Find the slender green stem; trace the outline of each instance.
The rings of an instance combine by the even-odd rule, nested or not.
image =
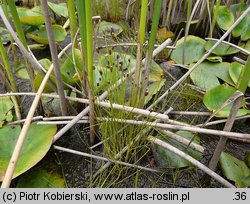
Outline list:
[[[27,42],[22,28],[22,25],[19,18],[16,7],[15,2],[14,0],[8,0],[8,3],[9,7],[13,20],[18,36],[25,48],[28,50]]]
[[[136,67],[134,77],[134,82],[131,93],[131,105],[134,106],[138,106],[135,104],[137,104],[139,97],[138,97],[140,81],[141,79],[141,66],[142,52],[143,44],[145,40],[146,21],[147,11],[148,0],[142,0],[141,9],[140,24],[138,36],[138,40],[139,42],[137,46],[137,52]]]
[[[240,76],[236,85],[236,88],[243,93],[245,93],[246,90],[248,86],[250,77],[250,55],[249,55],[245,65],[241,72]]]
[[[7,55],[2,42],[2,40],[0,37],[0,50],[1,58],[2,58],[6,73],[7,73],[8,79],[10,83],[12,90],[10,90],[8,91],[18,92],[14,77],[14,76],[11,69],[8,59]]]
[[[153,15],[151,31],[150,35],[148,48],[144,70],[144,76],[142,77],[143,83],[142,82],[141,96],[140,107],[143,107],[144,105],[145,98],[147,86],[148,84],[150,68],[152,63],[152,56],[157,33],[158,27],[161,11],[162,0],[156,0],[155,2]]]
[[[191,14],[192,4],[192,0],[188,0],[188,4],[187,13],[187,23],[189,21]]]
[[[74,41],[75,36],[77,31],[77,25],[76,21],[75,8],[74,0],[67,0],[67,5],[69,13],[70,29],[71,38],[71,42],[75,44],[74,45],[73,47],[77,47],[77,43],[75,42]]]

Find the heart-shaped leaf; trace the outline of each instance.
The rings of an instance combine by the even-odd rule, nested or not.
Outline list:
[[[160,165],[165,167],[168,166],[177,168],[181,168],[185,167],[192,166],[192,164],[186,160],[181,157],[158,145],[154,145],[153,147],[153,151],[156,161],[161,164]],[[182,151],[184,151],[189,155],[193,157],[198,160],[202,159],[201,158],[201,153],[198,152],[190,148],[188,148],[184,145],[183,145],[172,139],[170,139],[166,136],[164,136],[161,135],[156,137],[160,139],[165,142],[166,142]],[[185,131],[179,131],[175,133],[189,140],[193,139],[194,135],[192,133]],[[193,142],[197,144],[199,144],[201,139],[197,136],[196,135]]]
[[[36,30],[30,33],[27,33],[27,36],[31,39],[39,43],[44,44],[49,44],[48,39],[46,28],[45,26],[41,26],[39,30]],[[55,41],[60,42],[62,42],[65,38],[67,34],[65,29],[62,26],[58,25],[53,25],[53,32],[55,40]]]
[[[235,84],[237,84],[238,80],[240,76],[241,71],[244,67],[245,66],[241,64],[236,62],[234,62],[230,64],[232,65],[231,66],[229,70],[230,77],[231,77]],[[248,86],[250,87],[250,80],[249,78]]]
[[[185,57],[184,64],[190,64],[194,62],[197,62],[205,53],[206,52],[205,47],[206,41],[200,38],[195,36],[190,35],[188,36],[187,36],[185,45],[184,44],[184,37],[179,40],[178,41],[175,49],[172,53],[170,58],[178,64],[182,64],[183,62],[183,53],[184,45],[185,47]]]
[[[32,10],[27,8],[22,7],[18,7],[17,10],[21,23],[33,26],[38,26],[43,25],[45,21],[44,22],[44,17],[42,13],[37,11]]]
[[[48,5],[53,12],[59,16],[62,16],[66,18],[68,17],[68,11],[66,3],[60,3],[56,4],[51,2],[48,2]]]
[[[19,157],[14,173],[13,178],[14,178],[27,171],[36,164],[45,156],[49,149],[52,144],[52,140],[55,133],[57,129],[56,125],[38,125],[34,122],[30,127],[26,138]],[[0,141],[1,145],[0,154],[0,181],[2,181],[10,160],[13,151],[22,128],[19,126],[11,126],[7,125],[0,129]]]
[[[236,48],[232,47],[229,45],[222,43],[220,44],[214,49],[212,53],[216,55],[221,56],[231,55],[239,52],[240,51]],[[207,51],[211,49],[209,48],[212,48],[216,42],[214,41],[208,41],[205,46],[205,48]]]
[[[15,106],[14,105],[10,98],[8,97],[0,97],[0,128],[1,128],[5,120],[6,121],[12,121],[13,117],[11,109]]]
[[[192,78],[193,83],[199,87],[207,90],[217,86],[220,85],[219,79],[220,79],[228,83],[233,85],[234,83],[230,77],[229,73],[230,65],[231,67],[230,63],[224,63],[226,62],[221,63],[203,62],[190,74],[191,80]]]
[[[250,187],[250,170],[244,162],[234,157],[227,153],[223,152],[222,151],[219,162],[220,162],[220,166],[224,175],[230,180],[234,181],[237,187]]]
[[[65,188],[65,182],[61,175],[60,175],[56,173],[49,173],[45,170],[41,168],[33,170],[30,172],[25,173],[27,174],[22,175],[20,179],[18,181],[17,188]]]
[[[103,21],[101,22],[100,22],[98,31],[99,35],[105,35],[112,36],[110,35],[118,36],[122,31],[123,33],[123,29],[120,25],[104,21]]]
[[[235,93],[236,89],[233,87],[228,86],[224,85],[219,85],[207,91],[205,95],[204,96],[203,101],[205,105],[209,110],[214,111],[218,109],[227,99]],[[230,104],[229,104],[216,114],[217,117],[228,117],[230,113],[230,111],[232,107],[232,103]],[[241,116],[250,113],[250,110],[247,110],[242,108],[238,110],[237,116]]]
[[[227,6],[220,6],[218,10],[217,17],[217,19],[216,20],[219,27],[224,30],[227,30],[233,25],[234,21],[234,16],[233,14]]]

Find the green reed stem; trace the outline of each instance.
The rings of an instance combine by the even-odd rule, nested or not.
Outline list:
[[[135,72],[134,77],[134,83],[131,92],[131,106],[137,106],[138,101],[139,97],[138,96],[140,83],[141,77],[141,66],[142,52],[143,44],[145,40],[146,23],[148,0],[142,0],[141,7],[140,24],[138,36],[138,42],[139,42],[137,46],[137,55]]]
[[[142,79],[143,80],[141,94],[140,94],[141,96],[140,107],[143,107],[144,105],[146,92],[148,84],[149,78],[150,69],[152,62],[152,57],[154,46],[156,40],[156,36],[158,28],[159,21],[161,13],[161,10],[162,0],[156,0],[155,2],[153,15],[151,31],[149,41],[148,48],[147,52],[145,65],[144,70],[144,75]]]
[[[74,42],[74,40],[77,30],[77,25],[76,21],[75,8],[74,0],[67,0],[67,4],[69,15],[70,26],[71,42],[74,43],[74,46],[72,46],[76,48],[77,46],[77,42]]]
[[[250,77],[250,55],[249,55],[245,65],[241,72],[240,76],[236,85],[236,88],[243,93],[245,93],[248,86],[249,81]]]
[[[189,21],[191,14],[192,4],[192,0],[188,0],[187,14],[187,23]]]
[[[19,18],[16,7],[15,2],[14,0],[8,0],[8,3],[11,15],[12,15],[13,20],[18,36],[25,48],[28,50],[28,46],[27,43],[22,27],[22,25]]]

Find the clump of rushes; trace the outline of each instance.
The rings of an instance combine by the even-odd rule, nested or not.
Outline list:
[[[145,36],[147,11],[148,0],[142,0],[141,6],[140,25],[138,35],[137,52],[136,67],[134,76],[132,89],[131,94],[131,106],[137,106],[139,100],[138,96],[140,87],[141,71],[141,70],[142,50],[145,39]]]
[[[89,113],[90,119],[90,144],[94,144],[95,138],[95,122],[94,101],[94,86],[93,53],[93,35],[92,14],[92,1],[82,0],[77,0],[76,3],[77,3],[78,17],[80,32],[81,40],[81,44],[83,52],[83,59],[84,63],[83,71],[85,78],[87,86],[87,90],[89,98],[90,103],[89,104],[90,109]]]
[[[150,69],[152,62],[152,56],[157,33],[159,21],[161,13],[161,10],[162,0],[156,0],[154,5],[154,9],[152,23],[151,31],[149,40],[148,49],[146,55],[146,59],[144,69],[142,75],[143,73],[142,80],[142,87],[140,95],[140,107],[143,107],[145,102],[145,97],[147,90],[148,83],[149,77]]]

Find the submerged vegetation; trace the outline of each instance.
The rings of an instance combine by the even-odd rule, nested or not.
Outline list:
[[[57,2],[40,0],[28,1],[2,0],[0,6],[1,25],[0,50],[0,139],[2,146],[0,150],[0,180],[2,188],[13,187],[161,187],[169,186],[202,187],[250,187],[250,182],[250,137],[249,126],[250,54],[250,10],[249,1],[243,0],[239,1],[143,0],[128,1],[110,0],[69,0]],[[240,155],[227,149],[228,142],[243,145]],[[187,178],[187,183],[179,183],[179,178]]]

